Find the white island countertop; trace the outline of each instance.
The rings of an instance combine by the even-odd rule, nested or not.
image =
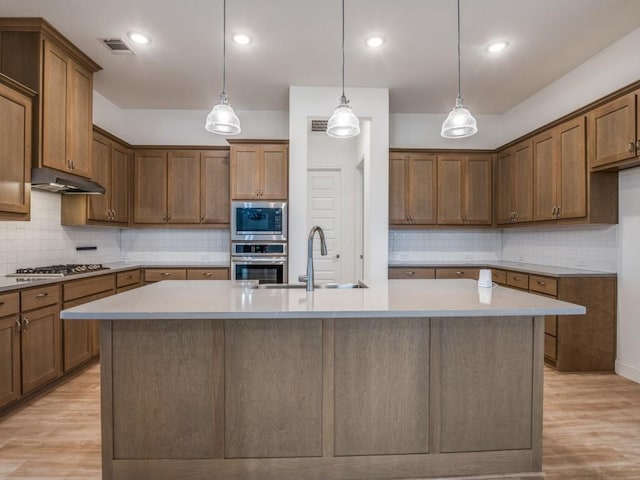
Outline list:
[[[392,280],[376,282],[367,288],[353,289],[316,289],[313,293],[302,289],[255,289],[255,282],[213,281],[163,281],[62,311],[61,319],[136,320],[159,319],[233,319],[316,318],[430,317],[534,316],[551,315],[577,315],[586,313],[585,307],[542,296],[502,287],[479,289],[476,281],[468,279],[438,280]]]

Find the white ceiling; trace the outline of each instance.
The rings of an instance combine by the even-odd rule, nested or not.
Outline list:
[[[217,100],[222,84],[222,0],[1,0],[0,16],[43,16],[104,69],[95,75],[94,88],[121,108],[209,109]],[[488,114],[505,112],[640,25],[640,0],[462,0],[462,91],[466,104],[475,113]],[[432,113],[449,111],[456,99],[456,0],[346,0],[346,95],[349,87],[385,87],[389,89],[391,113]],[[227,33],[249,33],[254,41],[246,47],[227,41],[227,92],[236,110],[284,110],[288,109],[288,86],[335,86],[340,84],[340,0],[227,0]],[[101,37],[123,37],[136,29],[150,34],[153,43],[146,47],[135,46],[136,56],[113,55],[97,39]],[[484,50],[488,42],[505,38],[511,45],[502,55],[489,55]],[[375,51],[363,45],[366,37],[373,34],[384,36],[386,44]]]

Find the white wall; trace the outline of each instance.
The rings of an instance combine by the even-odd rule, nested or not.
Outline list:
[[[359,118],[371,120],[371,143],[370,158],[365,159],[364,197],[365,201],[364,222],[365,229],[364,240],[365,269],[364,280],[386,279],[387,271],[388,245],[388,158],[389,138],[388,89],[348,88],[347,93],[354,111]],[[290,204],[289,225],[289,281],[297,281],[297,274],[306,271],[306,242],[307,188],[308,144],[307,123],[309,118],[328,118],[339,101],[341,90],[337,87],[294,87],[290,88],[289,113],[289,182],[290,186],[289,195]]]
[[[619,240],[618,263],[618,332],[616,372],[633,380],[640,383],[640,234],[640,168],[619,172]]]
[[[65,263],[106,263],[120,260],[122,255],[120,244],[120,233],[118,229],[105,228],[61,227],[61,194],[31,190],[31,220],[27,222],[18,222],[6,221],[0,222],[0,276],[15,272],[17,268],[34,267]],[[76,251],[75,248],[80,246],[97,246],[97,251]]]

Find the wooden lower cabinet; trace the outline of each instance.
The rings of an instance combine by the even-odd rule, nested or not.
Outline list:
[[[435,278],[435,269],[431,267],[390,267],[388,270],[388,279],[431,279]]]
[[[0,295],[0,408],[20,398],[21,394],[20,358],[21,344],[20,340],[21,328],[19,313],[19,293]]]
[[[228,268],[188,268],[187,271],[187,280],[226,280],[230,279],[230,272]]]
[[[61,353],[60,349],[61,341],[61,330],[59,313],[60,309],[58,304],[28,312],[22,314],[21,354],[22,368],[22,393],[26,394],[58,377],[62,371]]]
[[[212,268],[148,268],[144,270],[144,280],[145,284],[166,280],[226,280],[230,279],[229,268],[223,267],[216,267]]]
[[[467,278],[475,280],[478,280],[479,276],[479,268],[454,267],[452,268],[436,268],[435,272],[436,278],[441,279],[458,279]]]

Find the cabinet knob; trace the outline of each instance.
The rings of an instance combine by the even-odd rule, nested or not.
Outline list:
[[[634,142],[630,142],[628,146],[628,151],[631,153],[635,153],[635,146]]]

